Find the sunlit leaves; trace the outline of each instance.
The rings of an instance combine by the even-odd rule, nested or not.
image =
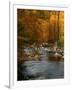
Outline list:
[[[63,45],[64,43],[63,44],[64,40],[64,13],[63,11],[47,10],[38,10],[32,9],[34,10],[28,9],[18,9],[17,12],[17,24],[18,32],[18,36],[22,36],[26,41],[26,38],[29,38],[30,41],[28,42],[32,42],[35,43],[33,42],[39,43],[46,42],[51,43],[55,43],[53,42],[58,41],[58,43]]]

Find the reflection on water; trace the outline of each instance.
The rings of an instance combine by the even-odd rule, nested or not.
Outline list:
[[[62,60],[59,61],[49,60],[48,56],[49,56],[47,52],[46,53],[41,50],[40,54],[41,53],[43,52],[42,56],[41,54],[39,58],[31,58],[31,60],[26,60],[23,62],[18,64],[18,80],[28,80],[43,79],[51,79],[60,78],[64,78],[64,61],[63,60],[61,61]],[[28,53],[29,53],[27,50],[25,51]]]

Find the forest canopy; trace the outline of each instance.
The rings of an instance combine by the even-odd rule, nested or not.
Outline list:
[[[35,43],[33,42],[40,43],[46,42],[49,43],[56,43],[54,42],[58,41],[59,45],[63,46],[64,42],[64,11],[47,10],[35,10],[31,9],[33,10],[29,9],[17,9],[17,25],[18,31],[17,29],[18,37],[18,42],[20,42],[20,41],[24,43],[24,41],[26,42]],[[22,37],[22,41],[21,39]]]

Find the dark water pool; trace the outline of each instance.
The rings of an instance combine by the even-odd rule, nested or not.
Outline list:
[[[46,57],[42,57],[41,59],[43,59],[41,61],[37,60],[24,61],[22,64],[18,64],[18,75],[17,79],[20,80],[32,80],[47,79],[51,79],[64,78],[64,61],[54,61],[46,60]]]

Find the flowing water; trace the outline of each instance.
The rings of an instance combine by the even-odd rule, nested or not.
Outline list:
[[[49,60],[48,55],[46,52],[43,56],[42,54],[38,61],[37,57],[35,60],[34,58],[30,60],[24,61],[23,63],[19,64],[18,65],[18,80],[32,80],[47,79],[51,79],[64,78],[64,61],[57,61],[51,60],[53,61]]]

